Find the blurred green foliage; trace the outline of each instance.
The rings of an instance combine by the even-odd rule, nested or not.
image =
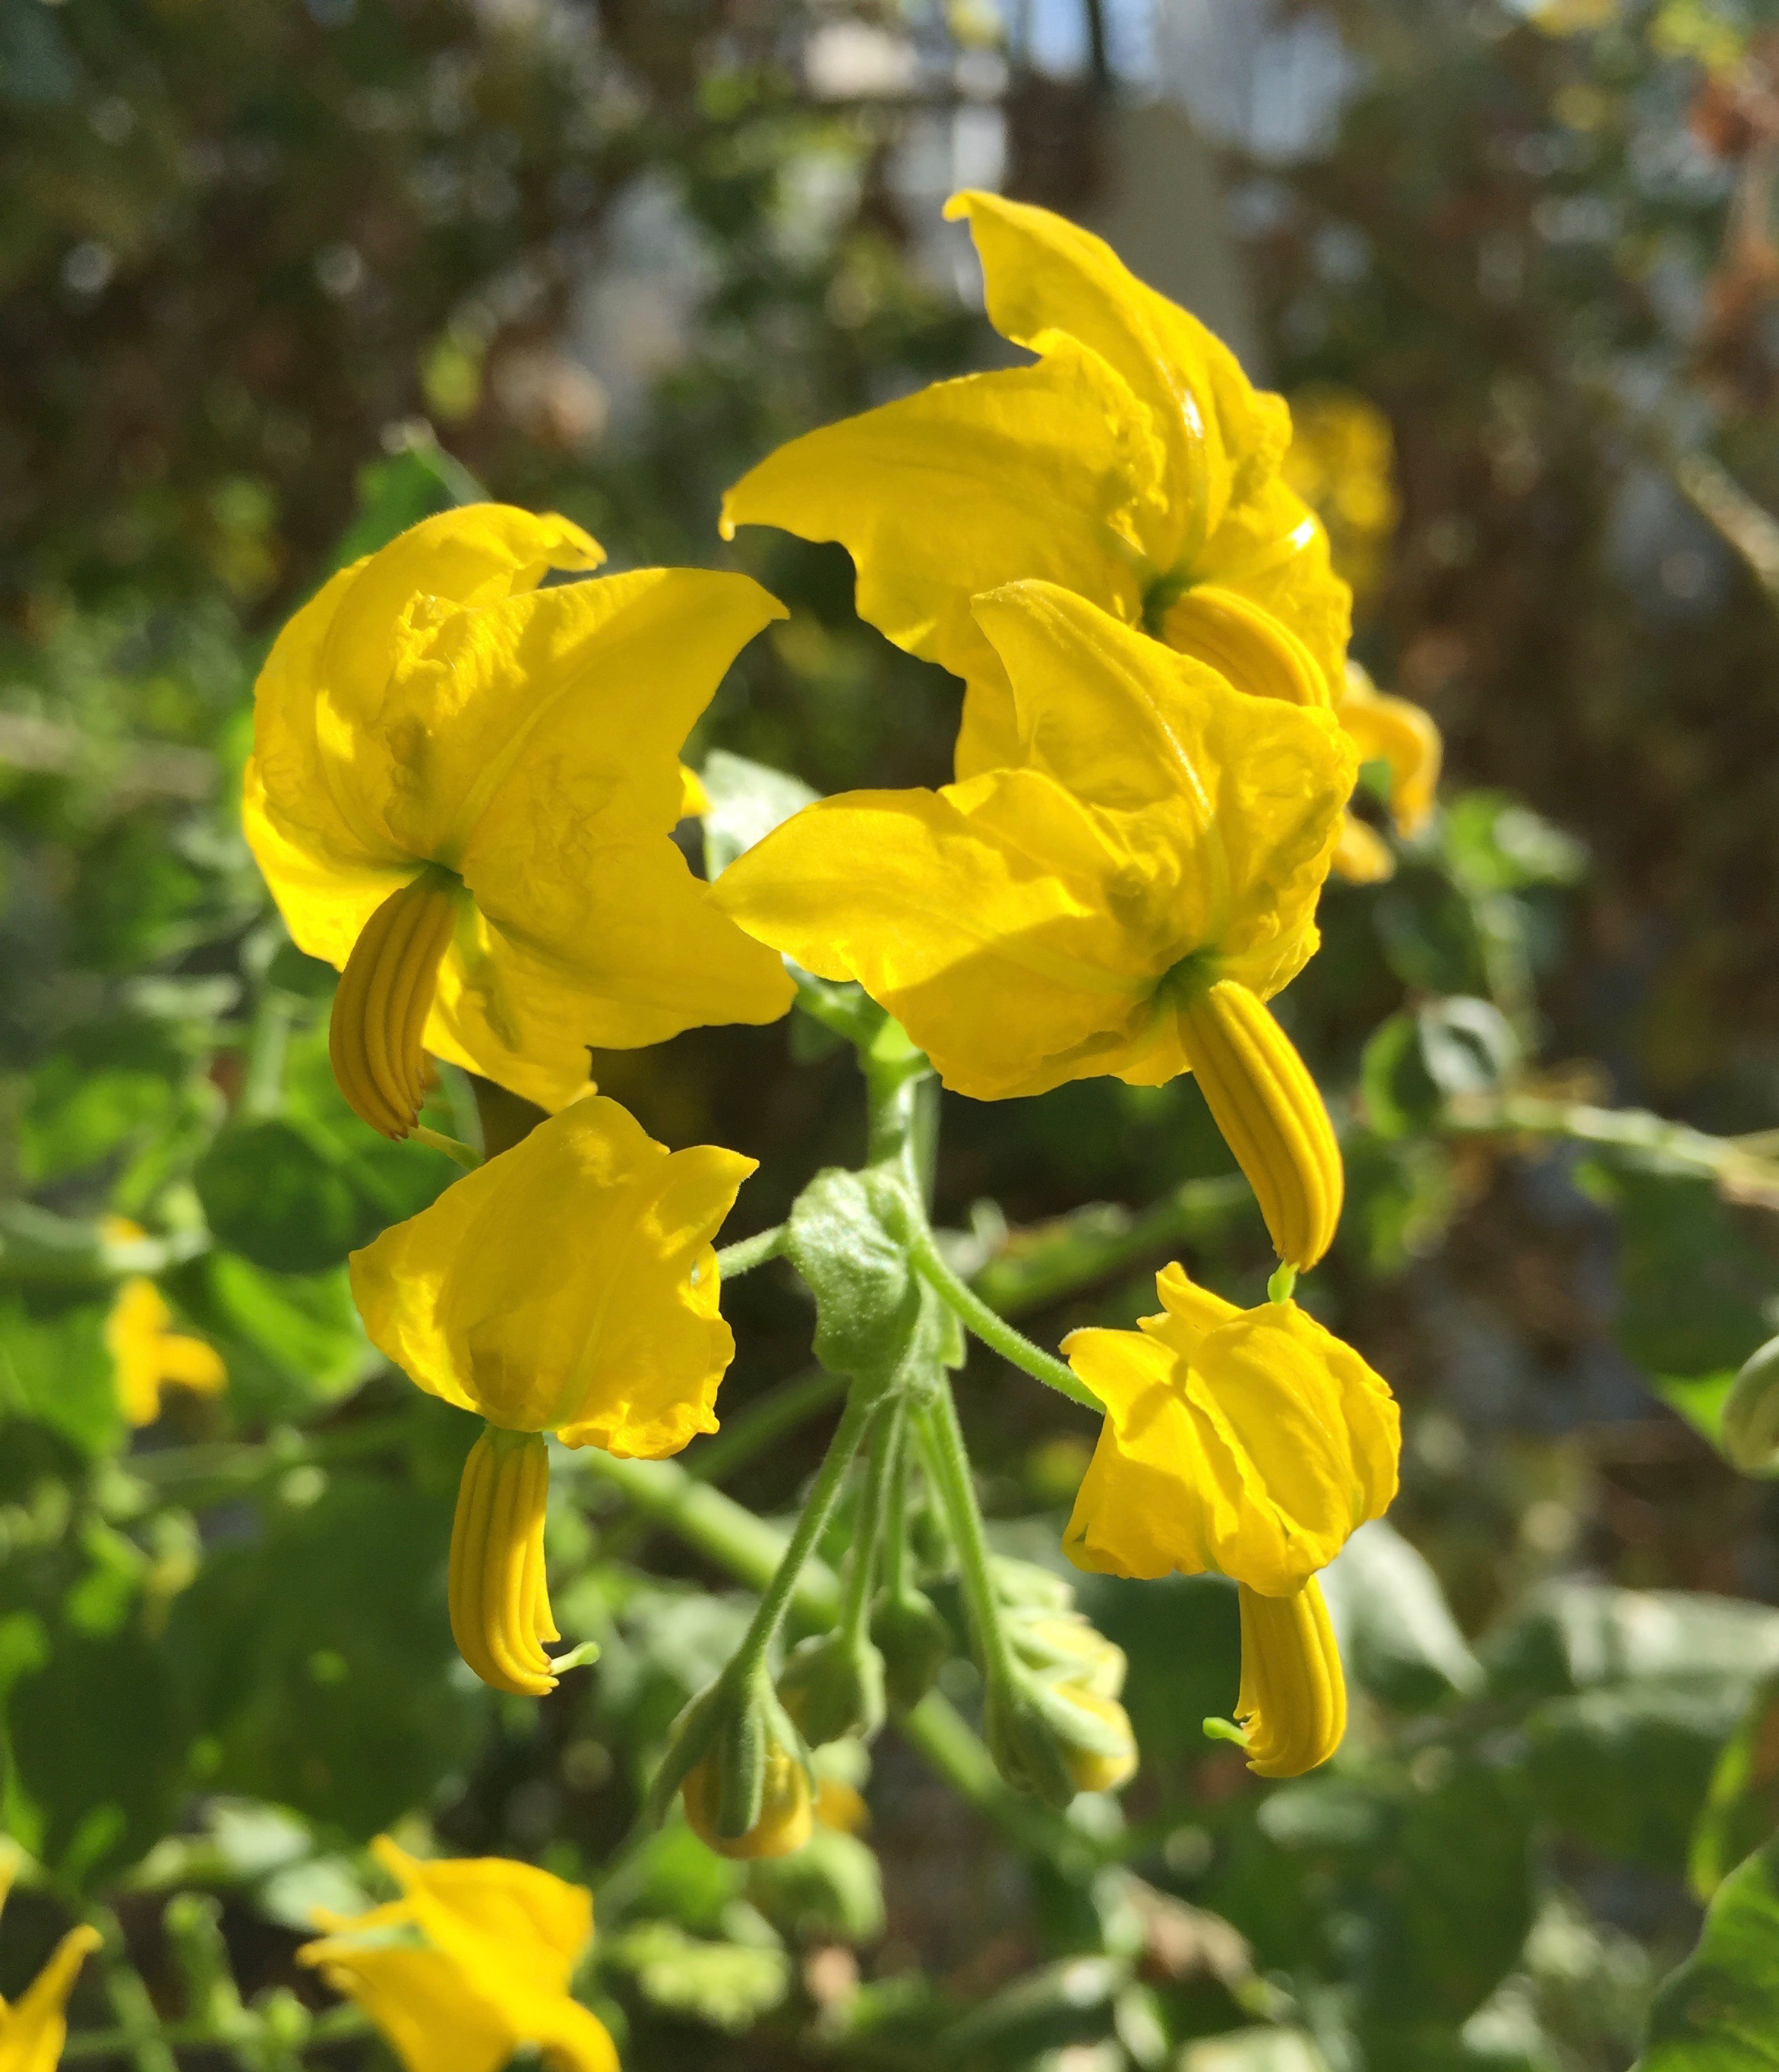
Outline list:
[[[16,1993],[71,1911],[113,1926],[72,2011],[121,2061],[170,2072],[143,2020],[195,2021],[191,1980],[223,1963],[242,1993],[233,2062],[372,2067],[388,2061],[361,2033],[308,2029],[323,1990],[290,1962],[314,1907],[365,1904],[372,1834],[524,1856],[600,1885],[672,1718],[732,1649],[834,1399],[800,1382],[812,1351],[845,1368],[924,1314],[899,1283],[862,1320],[823,1296],[822,1170],[859,1161],[862,1112],[847,1046],[808,1017],[598,1060],[598,1078],[669,1143],[709,1137],[762,1158],[737,1231],[798,1217],[816,1309],[772,1266],[725,1297],[743,1350],[725,1390],[725,1433],[668,1470],[561,1474],[549,1549],[563,1628],[604,1651],[540,1706],[483,1691],[450,1646],[442,1562],[468,1421],[413,1392],[366,1345],[344,1285],[347,1251],[449,1182],[442,1153],[371,1138],[339,1100],[325,1059],[331,973],[297,955],[269,912],[235,817],[255,666],[278,621],[331,568],[475,487],[587,523],[622,561],[742,560],[793,606],[725,688],[708,731],[712,868],[814,789],[943,775],[955,689],[856,623],[844,559],[778,538],[716,539],[717,492],[779,437],[987,357],[988,335],[935,264],[907,166],[999,33],[989,10],[544,0],[0,0],[0,1667],[6,1829],[42,1868],[6,1911],[0,1992]],[[1139,1779],[1060,1819],[1009,1797],[975,1741],[968,1666],[834,1774],[870,1811],[778,1865],[728,1864],[672,1824],[598,1889],[600,1938],[583,1984],[634,2068],[830,2063],[1060,2072],[1615,2072],[1649,2041],[1649,2072],[1740,2072],[1771,2000],[1779,1581],[1770,1491],[1733,1474],[1710,1443],[1729,1374],[1773,1326],[1775,1183],[1757,1134],[1779,1126],[1779,1005],[1770,951],[1779,623],[1759,520],[1779,502],[1772,291],[1756,205],[1765,116],[1739,69],[1779,10],[1650,0],[1600,6],[1340,0],[1352,72],[1339,133],[1295,161],[1231,145],[1223,170],[1276,384],[1333,384],[1382,405],[1394,430],[1403,516],[1383,585],[1362,602],[1357,652],[1446,730],[1446,805],[1385,886],[1329,889],[1322,953],[1284,1002],[1344,1129],[1350,1200],[1336,1258],[1304,1291],[1397,1385],[1407,1412],[1403,1498],[1329,1574],[1356,1699],[1350,1743],[1326,1772],[1264,1787],[1198,1725],[1234,1703],[1235,1613],[1220,1582],[1076,1580],[1077,1603],[1128,1656]],[[956,1265],[1041,1337],[1143,1314],[1164,1259],[1251,1301],[1271,1260],[1195,1090],[1089,1083],[994,1109],[947,1099],[938,1199]],[[1000,1553],[1050,1568],[1091,1426],[976,1350],[962,1400]],[[1117,101],[1033,68],[1014,37],[1008,80],[964,111],[1005,116],[1016,184],[1090,213]],[[133,1433],[120,1411],[106,1330],[119,1286],[144,1273],[228,1368],[222,1396],[168,1389],[158,1422]],[[923,91],[816,98],[802,56],[836,22],[913,42]],[[578,349],[668,282],[689,288],[668,350],[596,379]],[[455,1137],[524,1126],[446,1071],[427,1120]],[[915,1515],[920,1582],[960,1630],[953,1581]],[[832,1575],[799,1598],[800,1631],[832,1618]]]

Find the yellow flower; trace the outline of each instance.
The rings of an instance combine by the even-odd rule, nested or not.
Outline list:
[[[285,627],[260,677],[243,809],[249,839],[298,947],[343,968],[331,1032],[335,1074],[359,1114],[392,1137],[412,1128],[424,1095],[425,1051],[470,1067],[551,1108],[585,1087],[588,1049],[651,1044],[697,1023],[774,1019],[791,998],[783,971],[716,913],[670,837],[688,797],[677,751],[736,652],[783,608],[746,577],[696,569],[652,569],[538,589],[549,569],[588,570],[603,557],[598,545],[568,521],[487,504],[433,516],[333,579]]]
[[[687,1775],[680,1789],[688,1823],[706,1845],[725,1857],[739,1860],[774,1858],[795,1853],[808,1843],[816,1810],[807,1762],[801,1753],[774,1740],[765,1755],[760,1811],[751,1825],[740,1836],[726,1836],[720,1832],[719,1810],[721,1790],[721,1757],[716,1749],[705,1755]]]
[[[969,218],[984,271],[989,317],[1005,336],[1038,355],[1035,365],[952,380],[788,443],[752,470],[725,500],[723,528],[759,523],[845,545],[858,567],[857,609],[895,643],[964,678],[968,690],[955,773],[963,779],[1005,762],[1013,722],[1004,673],[968,608],[972,596],[1022,577],[1054,581],[1234,676],[1239,687],[1308,703],[1333,703],[1351,619],[1348,588],[1332,571],[1323,527],[1280,473],[1291,422],[1282,398],[1254,389],[1227,348],[1194,318],[1132,276],[1104,242],[1047,211],[984,194],[961,193],[946,212]]]
[[[939,789],[849,793],[808,807],[729,867],[714,895],[742,927],[820,976],[856,980],[905,1026],[951,1087],[982,1100],[1032,1094],[1101,1073],[1153,1085],[1195,1067],[1214,1115],[1257,1190],[1282,1257],[1309,1266],[1331,1239],[1341,1198],[1339,1154],[1316,1087],[1263,1003],[1293,976],[1317,947],[1313,911],[1354,774],[1353,756],[1330,712],[1237,693],[1205,664],[1170,652],[1066,590],[1028,581],[976,599],[976,619],[1007,677],[1017,726],[1006,766]]]
[[[403,1897],[353,1919],[318,1914],[325,1935],[299,1949],[298,1957],[363,2008],[409,2072],[502,2072],[521,2047],[536,2048],[552,2072],[618,2072],[618,2057],[605,2026],[569,1993],[574,1968],[593,1934],[591,1896],[537,1868],[497,1857],[419,1862],[384,1836],[372,1843],[372,1852],[402,1889]]]
[[[1133,1577],[1211,1572],[1234,1577],[1241,1586],[1244,1669],[1239,1708],[1247,1720],[1251,1763],[1263,1774],[1292,1774],[1331,1753],[1344,1721],[1344,1684],[1316,1578],[1360,1524],[1383,1515],[1395,1492],[1400,1422],[1388,1385],[1354,1351],[1289,1301],[1245,1310],[1192,1284],[1176,1264],[1157,1277],[1164,1314],[1144,1319],[1137,1332],[1092,1329],[1072,1334],[1063,1347],[1073,1368],[1107,1406],[1106,1420],[1064,1537],[1065,1552],[1081,1568]]]
[[[1370,401],[1350,391],[1318,386],[1294,396],[1291,401],[1292,438],[1283,462],[1284,479],[1316,512],[1329,534],[1333,567],[1361,600],[1375,592],[1383,578],[1386,553],[1399,517],[1399,503],[1395,479],[1393,438],[1389,421]]]
[[[422,1388],[488,1421],[466,1466],[452,1540],[450,1594],[454,1632],[469,1664],[494,1687],[537,1696],[556,1683],[540,1640],[555,1638],[544,1577],[542,1530],[548,1466],[540,1433],[553,1429],[566,1446],[596,1445],[621,1457],[660,1457],[717,1426],[711,1404],[734,1346],[719,1309],[718,1274],[711,1240],[756,1161],[713,1145],[668,1153],[612,1100],[590,1096],[573,1104],[350,1258],[351,1290],[372,1340]]]
[[[204,1394],[216,1393],[227,1384],[227,1371],[218,1353],[203,1341],[177,1331],[171,1309],[152,1279],[138,1276],[121,1282],[105,1325],[105,1341],[113,1361],[117,1400],[127,1421],[138,1427],[152,1424],[160,1415],[162,1388],[168,1383],[177,1384]]]
[[[1406,699],[1378,691],[1367,673],[1357,664],[1349,663],[1337,715],[1361,762],[1382,761],[1387,767],[1391,780],[1390,813],[1397,833],[1407,840],[1422,832],[1432,819],[1444,747],[1436,725],[1423,708]],[[1335,867],[1341,875],[1356,882],[1377,882],[1392,875],[1395,862],[1387,845],[1365,822],[1349,815],[1336,852]]]
[[[92,1926],[81,1924],[63,1935],[47,1963],[16,2002],[9,2004],[0,2000],[0,2072],[56,2072],[66,2038],[65,2007],[84,1959],[100,1947],[101,1938]],[[17,1869],[14,1863],[0,1860],[0,1906],[3,1905]]]

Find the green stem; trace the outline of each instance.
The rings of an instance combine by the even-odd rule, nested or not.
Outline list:
[[[121,2028],[72,2033],[60,2053],[64,2062],[129,2055],[139,2039],[140,2030]],[[370,2034],[372,2025],[368,2017],[355,2005],[334,2007],[315,2016],[303,2038],[304,2045],[321,2045]],[[229,2048],[240,2042],[239,2032],[221,2034],[212,2023],[185,2022],[157,2025],[158,2041],[170,2049]]]
[[[1711,1136],[1640,1109],[1613,1110],[1535,1095],[1463,1096],[1450,1102],[1441,1117],[1443,1128],[1456,1135],[1530,1135],[1551,1137],[1662,1157],[1714,1180],[1742,1198],[1769,1207],[1779,1207],[1779,1162],[1756,1146]]]
[[[106,1992],[121,2036],[117,2054],[127,2056],[137,2072],[179,2072],[172,2050],[162,2037],[160,2021],[145,1981],[130,1957],[123,1930],[114,1911],[99,1903],[88,1909],[88,1918],[102,1938],[102,1964]]]
[[[882,1571],[885,1589],[890,1596],[898,1599],[906,1595],[910,1581],[907,1526],[911,1484],[911,1451],[908,1441],[906,1410],[897,1420],[890,1466]]]
[[[881,1404],[873,1422],[865,1482],[850,1553],[839,1624],[842,1634],[855,1642],[864,1636],[891,1486],[901,1449],[899,1442],[904,1407],[900,1397],[892,1397]]]
[[[918,1412],[927,1466],[937,1487],[959,1565],[960,1583],[984,1677],[991,1682],[1009,1683],[1017,1673],[1017,1666],[1002,1618],[999,1597],[995,1589],[985,1532],[975,1491],[969,1460],[949,1384],[943,1383]]]
[[[783,1255],[787,1238],[787,1227],[781,1223],[750,1238],[717,1249],[716,1256],[720,1279],[725,1282],[739,1277],[757,1266]]]
[[[918,1272],[972,1333],[1012,1364],[1083,1407],[1103,1414],[1103,1406],[1062,1361],[1042,1350],[988,1307],[944,1262],[929,1230],[918,1227],[908,1233],[909,1256]]]
[[[615,1487],[635,1509],[669,1531],[746,1585],[762,1590],[781,1568],[788,1551],[786,1537],[770,1523],[671,1461],[622,1460],[591,1447],[556,1454],[553,1466],[595,1476]],[[810,1559],[796,1580],[793,1602],[799,1614],[816,1626],[831,1626],[838,1613],[840,1593],[836,1579],[824,1563]]]
[[[244,1074],[236,1113],[241,1120],[264,1119],[277,1114],[282,1104],[284,1071],[289,1036],[299,1005],[293,997],[273,986],[261,985],[255,1003],[247,1041]]]
[[[838,1426],[777,1568],[764,1590],[751,1622],[725,1673],[738,1688],[759,1671],[790,1607],[802,1572],[819,1540],[870,1418],[873,1404],[857,1390],[848,1399]]]
[[[830,1406],[844,1393],[848,1385],[847,1378],[816,1367],[784,1382],[725,1422],[721,1431],[701,1443],[687,1457],[686,1470],[698,1481],[718,1482],[768,1449],[779,1437]]]

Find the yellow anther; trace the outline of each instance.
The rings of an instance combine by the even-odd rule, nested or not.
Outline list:
[[[425,1063],[421,1040],[442,959],[450,940],[461,886],[450,874],[430,866],[380,905],[362,930],[346,964],[334,1003],[330,1027],[330,1055],[336,1082],[349,1104],[364,1121],[391,1139],[402,1138],[415,1126],[425,1094]]]
[[[1185,992],[1178,1009],[1183,1045],[1218,1126],[1255,1194],[1279,1257],[1301,1272],[1313,1267],[1327,1251],[1337,1227],[1344,1195],[1344,1175],[1339,1148],[1318,1087],[1264,1002],[1236,980],[1223,980]]]
[[[449,1601],[452,1633],[462,1658],[484,1684],[520,1695],[540,1696],[554,1688],[558,1679],[540,1642],[560,1638],[549,1614],[542,1538],[549,1474],[547,1447],[541,1435],[488,1426],[470,1451],[463,1471],[452,1532],[449,1572]]]
[[[1299,1775],[1327,1760],[1340,1746],[1346,1726],[1346,1686],[1340,1655],[1318,1581],[1313,1575],[1294,1595],[1281,1597],[1263,1596],[1243,1584],[1239,1586],[1242,1673],[1236,1710],[1244,1730],[1249,1768],[1260,1776],[1280,1778]]]
[[[1166,609],[1160,621],[1161,636],[1169,647],[1210,664],[1239,690],[1303,706],[1325,707],[1333,702],[1325,673],[1305,643],[1272,614],[1235,591],[1210,584],[1189,588]]]

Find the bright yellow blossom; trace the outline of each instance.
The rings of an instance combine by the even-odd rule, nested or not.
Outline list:
[[[717,1267],[710,1241],[756,1161],[711,1145],[668,1153],[612,1100],[589,1096],[565,1109],[350,1259],[352,1293],[372,1340],[422,1388],[488,1421],[466,1466],[452,1540],[450,1596],[454,1634],[469,1665],[495,1687],[538,1696],[557,1681],[540,1642],[553,1638],[541,1539],[548,1462],[540,1433],[553,1430],[566,1446],[596,1445],[621,1457],[661,1457],[717,1427],[712,1403],[734,1346],[720,1312]]]
[[[387,1136],[405,1135],[424,1097],[425,1051],[470,1067],[551,1108],[585,1087],[588,1048],[651,1044],[697,1023],[774,1019],[791,997],[782,970],[717,914],[669,837],[688,799],[677,751],[737,652],[783,608],[746,577],[704,570],[654,569],[540,589],[549,570],[586,571],[603,558],[598,545],[567,520],[484,504],[438,514],[334,578],[285,627],[259,679],[244,806],[247,835],[298,947],[343,968],[331,1032],[335,1071],[356,1111]]]
[[[1021,578],[1046,580],[1081,593],[1121,619],[1217,668],[1241,689],[1313,705],[1338,703],[1351,617],[1349,588],[1331,569],[1327,533],[1284,470],[1292,421],[1282,398],[1253,388],[1229,350],[1197,320],[1132,276],[1103,241],[1047,211],[984,194],[962,193],[947,214],[968,216],[984,267],[989,317],[1005,337],[1037,354],[1036,364],[954,379],[787,443],[752,470],[725,499],[723,528],[759,523],[846,545],[857,568],[857,610],[899,645],[959,675],[967,688],[955,773],[962,780],[1010,761],[1016,727],[1005,672],[970,608],[973,596]]]
[[[81,1924],[64,1934],[41,1971],[14,2003],[0,2002],[0,2072],[55,2072],[67,2037],[65,2007],[84,1959],[100,1947],[101,1938],[93,1927]],[[0,1860],[0,1906],[3,1905],[16,1872],[15,1864]]]
[[[1259,1194],[1282,1258],[1312,1265],[1331,1239],[1341,1198],[1338,1151],[1314,1083],[1263,1003],[1293,976],[1317,945],[1313,912],[1354,771],[1351,751],[1329,711],[1241,694],[1204,664],[1169,651],[1065,589],[1025,581],[976,599],[976,619],[1008,680],[1016,726],[1006,766],[939,789],[849,793],[808,807],[729,867],[714,894],[740,925],[820,976],[855,979],[905,1026],[951,1087],[982,1100],[1032,1094],[1102,1073],[1152,1085],[1195,1067],[1215,1116]]]
[[[1395,478],[1393,434],[1387,417],[1366,397],[1341,388],[1319,385],[1293,396],[1291,401],[1292,438],[1282,465],[1285,480],[1316,512],[1328,532],[1333,567],[1362,602],[1376,591],[1383,577],[1387,550],[1400,515]]]
[[[1244,1663],[1239,1709],[1247,1721],[1251,1764],[1265,1775],[1294,1774],[1330,1754],[1344,1725],[1344,1684],[1316,1578],[1361,1523],[1383,1515],[1395,1491],[1400,1420],[1388,1387],[1361,1357],[1288,1300],[1245,1310],[1196,1285],[1174,1264],[1157,1276],[1163,1314],[1143,1319],[1138,1332],[1094,1329],[1074,1333],[1063,1345],[1071,1367],[1106,1406],[1106,1420],[1064,1537],[1065,1552],[1083,1568],[1139,1578],[1216,1572],[1240,1584]]]
[[[1349,662],[1337,714],[1362,762],[1383,762],[1391,775],[1390,816],[1399,837],[1409,839],[1424,830],[1432,816],[1444,747],[1437,727],[1425,709],[1410,701],[1378,691],[1360,665]],[[1395,862],[1387,845],[1366,824],[1350,814],[1343,827],[1334,864],[1341,876],[1357,882],[1375,882],[1391,876]]]
[[[153,1280],[137,1275],[121,1282],[105,1323],[105,1341],[113,1361],[117,1400],[128,1422],[139,1427],[154,1424],[160,1414],[162,1388],[171,1383],[203,1394],[213,1394],[227,1385],[227,1371],[220,1356],[204,1341],[178,1331],[171,1309]]]
[[[592,1936],[590,1894],[533,1866],[499,1858],[420,1861],[380,1836],[372,1844],[372,1852],[402,1889],[402,1897],[352,1919],[318,1914],[325,1935],[298,1951],[299,1960],[318,1969],[331,1986],[361,2005],[409,2072],[502,2072],[521,2047],[536,2049],[550,2072],[618,2072],[618,2057],[605,2026],[568,1992],[575,1967]]]

